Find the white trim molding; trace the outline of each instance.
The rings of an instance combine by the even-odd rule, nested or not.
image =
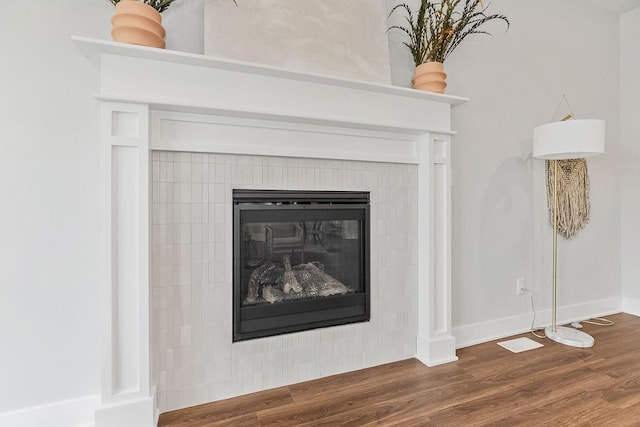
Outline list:
[[[455,341],[451,327],[451,182],[450,139],[447,135],[430,134],[425,139],[419,163],[418,180],[419,195],[418,200],[419,221],[418,226],[418,248],[419,270],[418,303],[419,307],[418,318],[417,358],[429,367],[458,360],[455,354]]]
[[[152,425],[149,416],[153,414],[153,398],[150,379],[149,238],[149,107],[142,104],[105,103],[101,104],[102,124],[102,185],[103,215],[102,224],[103,276],[102,296],[103,306],[102,406],[96,413],[96,427]],[[145,411],[150,411],[145,418]]]
[[[451,192],[451,108],[467,99],[407,89],[303,73],[196,55],[73,37],[78,48],[97,64],[101,84],[96,98],[101,104],[102,120],[104,227],[103,261],[105,282],[103,288],[103,383],[100,409],[96,413],[96,427],[134,425],[142,427],[156,424],[155,393],[150,373],[149,262],[149,150],[160,150],[362,161],[418,165],[418,259],[416,269],[419,318],[416,337],[417,357],[430,366],[457,360],[451,325]]]
[[[100,405],[100,395],[92,395],[81,398],[66,400],[45,405],[32,407],[0,414],[0,426],[23,427],[43,426],[54,427],[89,427],[94,425],[94,414],[96,410]]]

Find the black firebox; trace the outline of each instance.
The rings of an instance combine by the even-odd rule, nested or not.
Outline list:
[[[233,190],[234,213],[233,234],[233,342],[238,341],[342,324],[366,321],[370,320],[369,207],[369,192],[331,192],[267,190]]]

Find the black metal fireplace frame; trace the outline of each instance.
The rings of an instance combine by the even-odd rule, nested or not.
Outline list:
[[[242,190],[234,189],[233,194],[234,221],[233,227],[233,342],[318,328],[366,321],[370,320],[370,202],[369,192],[330,191]],[[291,214],[287,218],[295,214],[296,219],[307,221],[322,219],[329,213],[341,219],[356,219],[360,221],[361,249],[362,257],[361,270],[363,292],[359,293],[325,297],[320,299],[302,300],[286,304],[286,314],[282,314],[283,308],[280,304],[243,307],[240,282],[241,219],[260,214],[260,221],[281,221],[283,212]]]

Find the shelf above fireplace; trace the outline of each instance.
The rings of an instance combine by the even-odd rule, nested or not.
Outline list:
[[[72,40],[85,55],[100,66],[100,89],[96,96],[100,101],[145,104],[154,110],[266,120],[272,122],[283,122],[389,132],[416,135],[432,132],[450,134],[450,107],[469,101],[462,97],[425,92],[407,88],[291,71],[278,68],[188,53],[144,47],[82,37],[72,36]]]
[[[297,72],[281,68],[223,58],[202,55],[165,49],[159,49],[121,43],[112,41],[95,39],[79,36],[70,36],[85,56],[99,62],[101,55],[111,55],[164,62],[213,69],[226,70],[234,72],[293,80],[306,82],[382,93],[386,94],[439,102],[453,106],[468,102],[467,98],[457,96],[433,93],[394,86],[340,78],[319,74]]]

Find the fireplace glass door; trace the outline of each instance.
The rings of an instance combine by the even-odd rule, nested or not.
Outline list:
[[[360,192],[323,192],[234,190],[234,341],[261,337],[315,328],[369,320],[369,194]]]

